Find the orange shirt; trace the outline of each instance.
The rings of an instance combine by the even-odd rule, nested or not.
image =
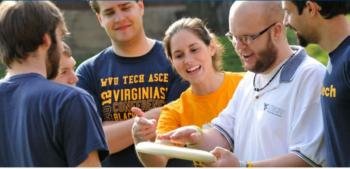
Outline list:
[[[190,87],[185,91],[181,94],[180,98],[164,106],[163,106],[158,123],[157,128],[157,134],[163,134],[169,131],[173,130],[182,126],[192,125],[196,125],[200,127],[208,123],[222,111],[227,105],[227,104],[232,97],[236,88],[243,77],[241,73],[225,72],[224,76],[224,80],[220,87],[214,92],[207,95],[201,96],[196,95],[192,93],[192,88]]]

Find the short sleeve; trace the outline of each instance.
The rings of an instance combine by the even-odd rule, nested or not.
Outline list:
[[[306,162],[312,166],[325,166],[325,146],[322,140],[323,138],[323,132],[324,128],[323,123],[322,113],[320,100],[322,83],[325,71],[319,67],[319,69],[314,67],[313,69],[308,69],[302,73],[304,75],[299,77],[301,78],[300,89],[298,92],[299,103],[292,114],[290,118],[289,125],[290,126],[288,135],[289,151],[295,153]]]
[[[180,99],[176,100],[175,101],[163,106],[163,107],[161,111],[157,126],[157,134],[163,134],[167,132],[178,128],[181,127],[180,120],[180,116],[178,111],[180,111],[175,107],[179,107],[181,103],[180,100]]]
[[[98,151],[101,162],[108,154],[108,148],[105,140],[104,133],[102,127],[101,119],[98,115],[92,97],[85,94],[76,94],[65,102],[60,112],[60,125],[57,131],[61,132],[62,138],[62,145],[65,152],[67,159],[68,166],[76,166],[83,162],[88,156],[88,154],[94,151]]]
[[[91,96],[93,96],[95,102],[97,106],[98,112],[99,112],[101,117],[102,117],[101,109],[99,105],[100,105],[100,103],[97,92],[96,86],[98,86],[99,85],[95,84],[96,80],[94,77],[92,72],[90,71],[88,66],[90,62],[84,62],[86,63],[82,63],[77,69],[76,73],[78,78],[77,87],[79,87],[83,89],[88,92]]]

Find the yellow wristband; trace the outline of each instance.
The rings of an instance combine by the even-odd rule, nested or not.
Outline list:
[[[253,166],[252,162],[248,161],[247,164],[247,166],[248,168],[252,168]]]

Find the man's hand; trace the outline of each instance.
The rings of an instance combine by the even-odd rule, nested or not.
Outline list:
[[[207,164],[206,164],[207,166],[212,167],[240,167],[240,164],[238,159],[233,153],[228,150],[221,147],[216,147],[215,149],[210,152],[218,159],[213,163]]]
[[[157,140],[170,142],[174,144],[183,145],[193,145],[199,143],[202,137],[202,133],[203,134],[200,128],[196,126],[184,126],[186,127],[181,127],[179,128],[164,134],[157,137]]]
[[[134,107],[130,110],[136,115],[132,128],[132,135],[135,143],[141,142],[144,141],[148,141],[154,139],[156,136],[156,126],[157,124],[156,119],[147,119],[145,116],[145,114],[141,109]]]

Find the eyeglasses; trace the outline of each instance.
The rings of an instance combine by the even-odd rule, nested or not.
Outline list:
[[[231,32],[227,32],[225,35],[233,44],[234,45],[239,41],[245,44],[249,44],[250,43],[256,39],[261,35],[268,31],[270,28],[274,26],[277,22],[276,22],[272,24],[263,30],[253,35],[248,35],[236,36],[238,37],[233,36]]]

